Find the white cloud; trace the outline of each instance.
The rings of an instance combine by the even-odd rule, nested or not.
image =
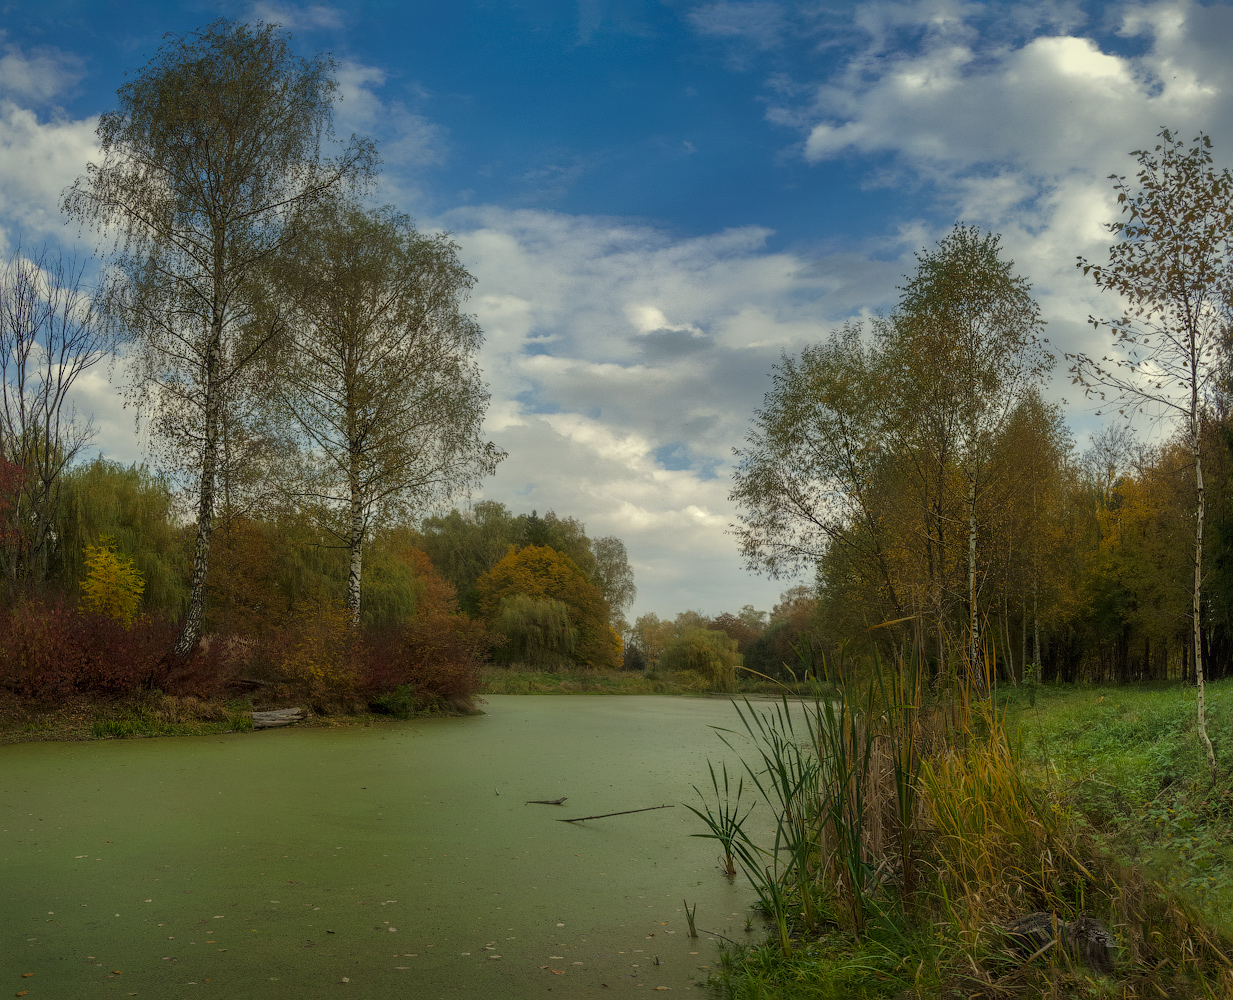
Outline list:
[[[352,134],[376,140],[381,161],[381,201],[395,203],[409,210],[422,200],[417,178],[421,168],[445,162],[447,152],[446,133],[437,123],[412,108],[401,98],[383,96],[387,88],[391,89],[389,74],[384,70],[350,60],[340,60],[336,73],[339,99],[336,108],[336,133],[343,139]]]
[[[32,110],[0,97],[0,243],[11,243],[21,237],[63,235],[64,219],[58,208],[62,191],[84,172],[88,161],[97,154],[95,120],[41,120]]]
[[[785,585],[745,574],[733,539],[724,533],[736,514],[729,501],[731,449],[742,441],[780,353],[816,339],[860,308],[886,302],[909,263],[915,240],[891,239],[876,248],[892,260],[871,263],[865,246],[812,259],[766,249],[769,231],[754,227],[677,240],[650,226],[539,211],[486,208],[457,210],[440,221],[455,233],[481,294],[470,302],[487,336],[481,361],[494,395],[487,430],[510,455],[482,493],[521,510],[552,508],[581,518],[593,534],[618,534],[628,545],[640,589],[636,611],[734,610],[747,600],[769,608]]]
[[[9,44],[0,58],[0,93],[14,99],[40,104],[48,103],[78,83],[82,75],[82,61],[76,56],[51,48],[40,48],[28,53]]]
[[[343,18],[340,9],[324,4],[288,4],[260,0],[252,5],[252,17],[268,24],[278,24],[288,30],[340,30],[343,26]]]
[[[768,0],[721,0],[694,8],[689,12],[688,19],[699,33],[726,38],[734,38],[749,42],[760,49],[769,49],[778,44],[786,27],[786,18],[782,4]]]

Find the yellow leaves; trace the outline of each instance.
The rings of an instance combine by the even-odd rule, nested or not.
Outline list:
[[[130,626],[138,611],[145,586],[144,578],[136,568],[132,558],[118,553],[113,539],[104,536],[99,544],[85,547],[87,576],[82,584],[83,592],[81,604],[83,610],[107,616]]]

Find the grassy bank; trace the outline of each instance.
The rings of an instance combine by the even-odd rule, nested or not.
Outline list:
[[[149,692],[142,695],[116,700],[93,700],[81,697],[46,703],[17,699],[0,700],[0,744],[40,741],[76,741],[115,738],[208,735],[253,730],[251,699],[211,700]],[[298,726],[374,725],[390,717],[388,713],[354,712],[320,715],[310,712]]]
[[[758,893],[769,936],[761,947],[731,949],[714,983],[722,996],[743,1000],[899,997],[1233,997],[1230,842],[1233,684],[1209,686],[1209,728],[1219,748],[1223,779],[1212,784],[1193,727],[1193,693],[1183,689],[1041,689],[1032,703],[1022,690],[977,702],[956,691],[943,698],[912,686],[911,672],[890,671],[881,689],[848,690],[841,701],[818,701],[802,724],[785,713],[740,707],[753,752],[746,751],[745,800],[735,793],[738,776],[720,774],[700,803],[701,834],[717,839]],[[774,838],[763,844],[748,840],[739,821],[751,793],[778,818]],[[1012,933],[1036,920],[1035,936]]]
[[[211,699],[175,696],[153,691],[118,699],[91,699],[83,696],[49,702],[11,697],[0,700],[0,743],[58,740],[72,741],[111,738],[201,735],[250,730],[253,698]],[[548,672],[489,667],[482,670],[480,695],[526,694],[711,695],[695,675],[630,671],[600,671]],[[374,725],[389,719],[443,714],[447,709],[417,710],[415,701],[400,690],[384,697],[368,712],[354,699],[327,712],[310,713],[302,725]],[[805,685],[784,686],[755,678],[739,678],[737,691],[721,695],[805,694]],[[258,704],[260,708],[310,704],[312,699],[291,697],[273,705]],[[460,709],[446,714],[468,714]]]
[[[1215,742],[1221,778],[1213,785],[1195,727],[1195,689],[1174,685],[1145,688],[1042,688],[1031,706],[1023,691],[1009,695],[1010,721],[1022,739],[1024,760],[1038,782],[1055,788],[1072,809],[1075,822],[1087,828],[1116,855],[1200,911],[1226,934],[1233,931],[1233,728],[1233,680],[1207,685],[1209,730]]]

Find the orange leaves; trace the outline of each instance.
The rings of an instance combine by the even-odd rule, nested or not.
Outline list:
[[[599,589],[592,584],[570,558],[548,546],[529,545],[517,550],[511,548],[504,558],[477,580],[480,609],[488,620],[494,620],[505,598],[521,595],[536,599],[558,601],[568,608],[570,621],[579,633],[573,659],[582,665],[613,669],[619,665],[618,650],[608,626],[609,609]]]

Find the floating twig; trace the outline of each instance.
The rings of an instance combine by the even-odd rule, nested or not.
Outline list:
[[[557,820],[559,821],[572,823],[595,819],[637,813],[675,807],[669,804],[639,809],[628,810],[590,816],[568,819]]]
[[[564,796],[553,800],[529,800],[524,804],[530,804],[561,805],[565,802],[568,796]]]

